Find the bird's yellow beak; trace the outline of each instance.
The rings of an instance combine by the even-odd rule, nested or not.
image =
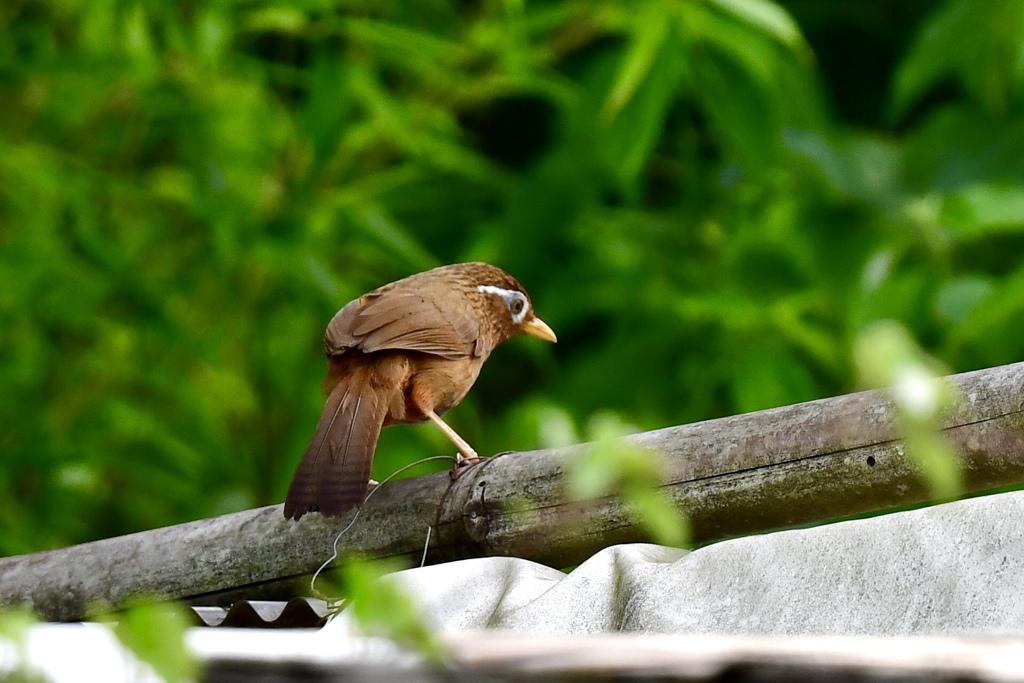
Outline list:
[[[552,342],[557,342],[557,338],[554,332],[545,322],[538,318],[534,317],[526,320],[522,324],[523,330],[530,335],[545,341]]]

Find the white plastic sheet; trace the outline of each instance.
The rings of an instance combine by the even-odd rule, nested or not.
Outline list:
[[[1011,492],[871,518],[726,541],[691,552],[645,544],[617,546],[603,550],[568,574],[528,561],[511,558],[482,558],[404,571],[393,576],[421,605],[426,618],[447,632],[493,627],[528,633],[575,634],[616,632],[759,635],[823,635],[1024,634],[1024,492]],[[324,628],[348,630],[344,616]]]

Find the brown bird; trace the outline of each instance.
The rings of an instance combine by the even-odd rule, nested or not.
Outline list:
[[[555,343],[556,333],[534,314],[528,294],[513,277],[496,267],[483,263],[464,263],[440,267],[390,283],[348,303],[332,318],[324,337],[329,366],[323,387],[329,398],[289,489],[284,508],[284,517],[297,519],[314,510],[334,517],[362,504],[367,491],[373,456],[382,427],[432,420],[458,448],[458,461],[477,462],[477,452],[439,417],[464,399],[494,347],[521,332]]]

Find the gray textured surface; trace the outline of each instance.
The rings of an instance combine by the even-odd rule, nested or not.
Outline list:
[[[510,558],[483,558],[405,571],[395,576],[422,602],[430,619],[446,630],[498,627],[522,632],[572,634],[617,631],[686,634],[815,635],[1024,634],[1024,492],[1012,492],[867,519],[726,541],[691,552],[640,544],[617,546],[601,551],[567,575],[529,561]],[[345,630],[344,618],[325,627]]]

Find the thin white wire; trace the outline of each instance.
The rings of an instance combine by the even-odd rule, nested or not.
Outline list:
[[[345,535],[357,520],[362,510],[361,505],[347,526],[338,533],[334,540],[332,555],[316,571],[311,579],[310,589],[313,594],[320,595],[315,587],[315,583],[320,573],[338,558],[339,553],[337,545],[341,537]],[[421,459],[400,468],[391,474],[379,483],[369,492],[364,500],[363,505],[379,490],[394,477],[415,466],[434,460],[455,460],[450,456],[433,456]],[[431,527],[428,525],[427,544],[429,542]],[[425,547],[421,567],[426,557],[426,545]]]
[[[424,567],[427,555],[432,530],[432,526],[428,524],[426,537],[423,552],[420,563],[419,567]]]

